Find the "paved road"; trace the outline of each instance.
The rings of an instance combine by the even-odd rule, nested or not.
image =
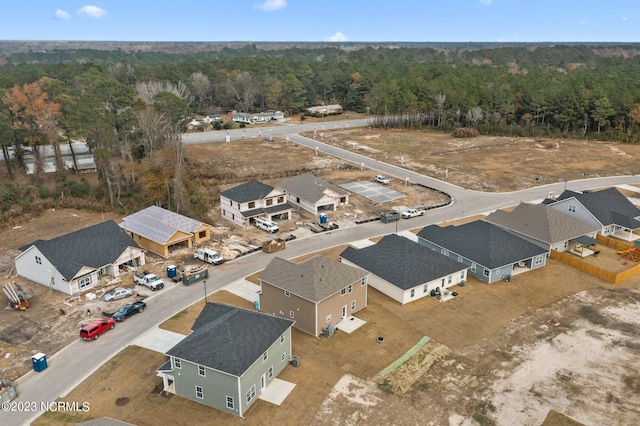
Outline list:
[[[280,257],[289,258],[350,242],[403,230],[412,229],[455,218],[488,212],[520,202],[544,199],[551,190],[558,195],[565,187],[565,183],[558,183],[510,193],[483,193],[471,191],[384,163],[373,160],[356,153],[329,146],[294,134],[303,130],[312,131],[318,124],[303,124],[271,128],[272,134],[282,137],[288,136],[297,143],[340,157],[358,164],[364,162],[370,169],[402,179],[409,175],[411,182],[418,182],[450,193],[455,201],[447,207],[429,211],[425,216],[389,224],[375,222],[315,235],[310,237],[289,242],[285,250],[277,253]],[[40,402],[52,402],[68,393],[94,371],[151,327],[162,322],[204,297],[204,285],[197,284],[187,287],[180,284],[169,284],[165,289],[152,296],[148,301],[148,308],[105,334],[97,341],[76,341],[48,359],[49,368],[39,373],[32,372],[18,381],[21,395],[13,401],[21,403],[34,401],[40,409]],[[211,293],[266,266],[274,255],[258,252],[253,254],[213,268],[207,283],[207,291]],[[640,176],[600,178],[567,182],[566,188],[574,190],[613,185],[640,183]],[[41,412],[0,412],[0,425],[21,425],[31,423]],[[191,138],[195,134],[185,135],[185,143],[200,143],[214,141],[224,141],[225,131],[196,134],[208,138],[201,139]],[[141,375],[149,369],[154,370],[159,366],[140,364]],[[366,125],[366,120],[353,120],[351,126]],[[337,122],[340,127],[346,126],[346,122]]]

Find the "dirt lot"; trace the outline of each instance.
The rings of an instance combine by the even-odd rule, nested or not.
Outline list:
[[[638,346],[628,340],[638,329],[638,278],[614,287],[550,260],[547,267],[518,276],[512,283],[483,284],[471,279],[458,298],[442,304],[430,298],[402,307],[371,289],[368,309],[358,315],[368,323],[351,336],[339,332],[330,339],[316,339],[295,331],[293,351],[301,357],[302,367],[285,369],[280,378],[296,383],[295,389],[280,408],[258,400],[248,418],[274,419],[271,424],[337,424],[402,423],[467,425],[477,421],[499,424],[540,424],[551,407],[588,424],[626,424],[630,414],[639,412]],[[627,173],[640,174],[640,147],[577,141],[540,141],[482,137],[464,141],[438,134],[346,129],[326,131],[323,139],[440,178],[447,172],[447,180],[469,188],[492,191],[517,189],[559,180]],[[165,357],[139,348],[128,348],[68,396],[70,400],[92,389],[92,417],[107,415],[143,425],[152,413],[178,424],[196,424],[213,416],[228,424],[242,421],[177,397],[167,399],[152,392],[161,379],[143,373],[161,363]],[[212,195],[238,181],[254,178],[271,184],[302,172],[310,172],[335,183],[372,178],[373,172],[354,170],[352,166],[283,141],[248,140],[241,143],[188,146],[187,153],[196,167],[229,181],[207,187]],[[0,375],[14,380],[30,368],[30,355],[39,351],[51,354],[75,338],[79,324],[88,319],[83,306],[77,306],[71,316],[58,314],[65,298],[39,286],[22,283],[33,296],[33,307],[26,312],[0,311],[0,354],[10,353],[9,358],[0,357]],[[15,281],[11,268],[16,248],[38,238],[50,238],[104,220],[101,214],[67,210],[52,212],[3,232],[0,241],[0,271],[7,281]],[[425,335],[432,339],[433,365],[428,374],[403,372],[399,376],[382,377],[377,374]],[[350,210],[337,211],[329,221],[349,220],[349,213],[372,214],[391,205],[375,205],[354,195]],[[392,184],[393,188],[410,194],[395,204],[408,206],[441,201],[434,195]],[[194,306],[166,327],[188,327],[201,308]],[[285,232],[294,232],[316,218],[302,214],[283,226]],[[602,346],[604,356],[564,366],[558,363],[592,351],[595,355]],[[250,240],[240,229],[224,227],[216,239],[221,240],[234,234]],[[226,302],[246,306],[246,302],[222,291],[215,296]],[[39,424],[68,424],[79,419],[46,418]],[[588,375],[610,382],[598,382],[595,390],[579,379]],[[211,203],[211,224],[221,225],[216,204]],[[268,169],[245,158],[263,158],[268,151]],[[138,366],[105,373],[114,364]],[[604,395],[606,406],[601,405],[599,389],[610,389],[611,395]],[[114,400],[127,395],[130,403],[116,407]],[[557,327],[547,322],[551,318],[560,322]],[[414,382],[404,394],[398,390]],[[378,336],[386,337],[382,344],[376,342]],[[165,265],[157,258],[157,269]],[[177,260],[187,261],[188,253]],[[426,369],[430,363],[417,363]]]

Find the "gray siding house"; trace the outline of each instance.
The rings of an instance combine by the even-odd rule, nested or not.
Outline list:
[[[15,258],[16,273],[33,282],[70,295],[74,295],[88,290],[98,285],[102,276],[118,277],[125,266],[137,267],[145,264],[144,250],[121,229],[112,219],[99,224],[49,240],[38,240],[19,248],[23,252]]]
[[[599,228],[599,233],[604,236],[612,236],[627,241],[633,241],[640,238],[634,231],[640,230],[640,209],[634,205],[616,188],[609,188],[599,191],[580,193],[566,190],[555,200],[544,200],[548,205],[555,209]]]
[[[513,276],[526,271],[544,266],[548,255],[549,251],[540,247],[501,228],[488,222],[478,220],[457,226],[450,226],[440,227],[436,225],[431,225],[424,228],[418,233],[418,242],[423,245],[470,267],[468,272],[485,282],[490,283],[503,279],[509,279]]]
[[[291,331],[294,321],[264,314],[228,305],[207,303],[193,325],[191,333],[166,353],[171,358],[156,371],[163,377],[164,390],[223,411],[242,417],[255,401],[292,359],[291,352]]]
[[[292,206],[288,202],[284,192],[269,185],[256,181],[250,181],[226,190],[220,193],[221,213],[222,217],[235,223],[242,226],[252,223],[254,218],[259,217],[267,218],[271,220],[278,219],[291,219]]]
[[[317,337],[331,325],[338,325],[341,320],[367,307],[367,281],[369,272],[317,255],[299,263],[295,263],[276,257],[267,266],[259,276],[261,285],[260,302],[260,310],[271,315],[295,319],[297,328]]]
[[[341,205],[345,205],[349,203],[349,192],[343,189],[310,174],[303,174],[282,182],[277,185],[278,188],[285,192],[289,203],[296,205],[313,214],[318,214],[319,210],[334,211]]]
[[[441,295],[447,294],[444,289],[466,282],[468,267],[424,246],[398,235],[392,234],[384,237],[375,245],[359,249],[351,247],[346,248],[340,255],[343,264],[356,266],[373,274],[369,280],[369,285],[375,288],[403,305],[421,298],[434,295],[437,290]]]
[[[520,203],[516,208],[510,211],[498,210],[488,215],[485,220],[517,235],[547,250],[555,250],[561,252],[579,250],[581,246],[595,244],[595,237],[600,228],[568,215],[545,204],[534,204]]]

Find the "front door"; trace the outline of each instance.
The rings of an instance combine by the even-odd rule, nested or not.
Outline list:
[[[346,305],[342,307],[342,318],[346,318],[347,316],[347,305]]]

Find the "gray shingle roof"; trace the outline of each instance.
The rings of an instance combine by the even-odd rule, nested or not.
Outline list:
[[[275,188],[271,186],[258,181],[250,181],[221,192],[220,195],[237,202],[242,203],[262,199],[266,197]]]
[[[603,190],[586,193],[579,193],[567,190],[558,196],[558,201],[567,199],[573,197],[581,204],[605,226],[613,224],[625,227],[631,229],[636,229],[640,228],[640,221],[634,218],[640,217],[640,209],[628,200],[616,187]]]
[[[188,233],[194,233],[204,223],[162,208],[157,206],[151,206],[128,216],[124,217],[120,226],[126,230],[158,243],[163,244],[167,243],[172,236],[178,231]]]
[[[310,174],[303,174],[282,182],[277,185],[282,190],[300,197],[313,203],[318,201],[329,191],[336,193],[338,195],[347,195],[350,193],[343,189]]]
[[[349,266],[322,256],[317,255],[297,264],[280,258],[276,256],[259,275],[260,280],[282,289],[287,290],[296,295],[313,302],[317,303],[338,292],[349,285],[359,281],[369,274],[361,269]]]
[[[488,222],[479,220],[457,226],[440,227],[436,225],[431,225],[424,228],[418,233],[419,237],[431,242],[471,261],[490,269],[498,268],[512,263],[516,263],[547,252],[546,250]]]
[[[437,252],[401,236],[392,234],[384,237],[375,245],[359,249],[349,247],[341,253],[341,257],[376,275],[390,283],[404,290],[412,288],[424,283],[467,269],[467,267]]]
[[[113,263],[129,247],[140,248],[113,220],[109,220],[50,240],[38,240],[19,249],[23,251],[34,245],[52,264],[65,280],[70,280],[85,266],[93,268],[99,268]]]
[[[242,216],[246,218],[250,218],[259,215],[268,214],[272,215],[274,214],[287,212],[293,208],[288,202],[282,203],[284,204],[279,204],[267,207],[261,207],[254,209],[241,212]]]
[[[599,228],[594,227],[580,220],[552,208],[545,204],[539,204],[533,205],[525,203],[520,203],[516,208],[509,212],[498,210],[488,215],[485,220],[501,227],[533,238],[551,245],[556,243],[565,241],[596,232]]]
[[[257,359],[293,325],[295,321],[227,305],[208,302],[192,326],[193,332],[168,351],[167,355],[175,357],[240,377]]]

